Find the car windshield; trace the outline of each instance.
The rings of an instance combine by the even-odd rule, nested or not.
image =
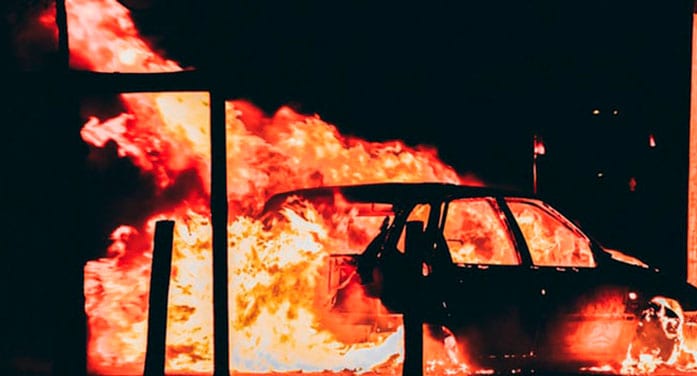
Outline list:
[[[506,199],[507,203],[517,222],[527,244],[533,264],[540,266],[571,267],[592,267],[596,265],[591,248],[591,243],[588,237],[562,215],[549,206],[538,200]]]

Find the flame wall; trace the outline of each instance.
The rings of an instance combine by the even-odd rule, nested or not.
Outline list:
[[[231,367],[238,372],[259,372],[345,370],[366,371],[399,358],[401,350],[401,331],[360,344],[342,342],[321,319],[326,313],[316,298],[329,251],[338,237],[347,235],[341,225],[347,218],[320,216],[313,207],[304,205],[284,209],[280,217],[270,222],[255,217],[268,195],[280,191],[312,186],[391,181],[434,181],[481,184],[475,179],[462,176],[439,160],[436,149],[409,146],[400,141],[377,143],[342,135],[336,127],[315,115],[300,114],[285,106],[269,116],[245,100],[226,103],[228,173]],[[89,106],[83,109],[87,116],[81,135],[92,151],[92,160],[103,161],[109,151],[138,169],[150,202],[133,205],[138,214],[113,230],[104,256],[85,265],[85,294],[89,328],[88,365],[91,372],[99,374],[137,374],[142,373],[147,329],[147,304],[154,223],[163,218],[176,220],[172,271],[169,296],[166,369],[168,373],[210,373],[212,369],[212,298],[209,194],[210,190],[209,97],[204,93],[125,93],[119,96],[114,115],[91,114]],[[67,4],[72,68],[100,71],[167,72],[182,70],[176,62],[159,56],[139,35],[127,11],[115,0],[68,0]]]

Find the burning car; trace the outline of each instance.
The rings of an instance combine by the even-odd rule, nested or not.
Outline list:
[[[500,369],[611,370],[629,373],[646,371],[648,363],[691,367],[696,363],[685,337],[694,331],[691,312],[697,310],[697,289],[684,281],[674,280],[636,258],[616,250],[606,249],[565,216],[535,196],[491,188],[438,183],[379,183],[302,189],[273,195],[267,202],[264,213],[270,213],[294,200],[312,203],[322,215],[331,216],[343,227],[341,239],[335,239],[330,254],[326,285],[330,311],[342,318],[333,321],[354,329],[343,331],[347,341],[360,341],[362,337],[392,331],[399,325],[399,314],[418,315],[431,334],[452,349],[453,337],[460,351],[478,366]]]

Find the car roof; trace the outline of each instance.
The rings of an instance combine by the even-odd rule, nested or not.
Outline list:
[[[453,184],[449,183],[431,182],[408,183],[402,182],[391,182],[387,183],[379,183],[327,186],[299,189],[274,194],[268,199],[264,207],[264,212],[278,208],[289,196],[298,196],[310,200],[331,199],[337,194],[352,202],[358,202],[392,204],[400,202],[428,202],[449,200],[458,198],[473,197],[502,196],[509,197],[534,198],[529,194],[501,188]]]

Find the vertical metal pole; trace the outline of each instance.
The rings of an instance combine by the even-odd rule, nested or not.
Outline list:
[[[537,195],[537,149],[536,151],[537,145],[537,135],[533,135],[533,160],[532,164],[533,186],[533,193]]]
[[[214,355],[214,376],[229,375],[229,328],[228,297],[228,242],[227,229],[228,217],[227,184],[226,128],[225,117],[225,98],[213,87],[210,92],[210,112],[211,122],[210,127],[211,140],[211,197],[210,204],[211,208],[213,263]]]
[[[166,333],[168,297],[171,269],[173,238],[174,221],[168,220],[161,220],[156,223],[152,261],[150,285],[147,342],[144,376],[160,376],[165,374]]]
[[[533,193],[537,195],[537,162],[536,164],[537,158],[537,154],[533,153],[532,173],[533,175]]]

